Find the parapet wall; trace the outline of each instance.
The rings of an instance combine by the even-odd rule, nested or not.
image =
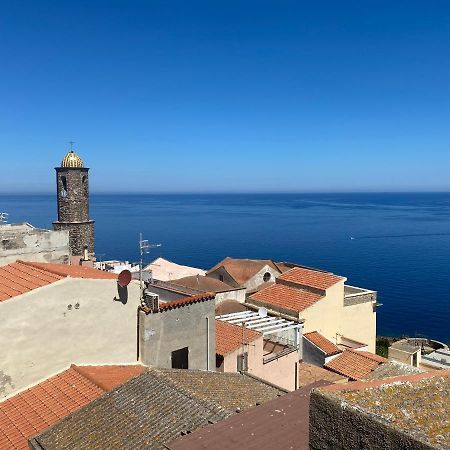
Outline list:
[[[389,424],[383,422],[380,418],[357,409],[345,403],[340,399],[329,394],[315,390],[311,393],[310,402],[310,421],[309,444],[311,450],[405,450],[428,450],[440,448],[422,442],[419,437],[407,434]]]
[[[37,229],[30,229],[24,230],[18,227],[17,232],[13,226],[1,229],[9,232],[0,232],[0,266],[6,265],[16,261],[18,259],[29,261],[59,263],[67,264],[69,261],[69,235],[67,231],[53,231]]]

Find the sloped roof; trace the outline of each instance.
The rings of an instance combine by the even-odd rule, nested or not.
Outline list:
[[[138,369],[143,370],[143,366],[128,366],[126,371],[119,366],[109,366],[84,368],[72,365],[70,368],[0,403],[0,449],[17,450],[24,450],[29,448],[27,442],[29,438],[89,403],[100,396],[106,391],[124,382],[137,373]],[[87,376],[83,374],[85,368],[93,376]]]
[[[132,449],[142,448],[159,449],[180,436],[184,432],[192,431],[211,422],[217,422],[233,414],[238,407],[245,409],[259,402],[264,402],[276,397],[282,392],[247,376],[235,373],[224,373],[169,369],[151,369],[101,397],[33,438],[30,442],[33,447],[40,450],[51,449],[77,450],[97,448]]]
[[[332,383],[341,382],[346,381],[346,378],[341,375],[325,369],[302,361],[298,365],[298,369],[299,385],[304,386],[320,381],[326,381]]]
[[[312,305],[322,298],[321,295],[304,290],[294,288],[280,284],[274,284],[266,288],[251,295],[250,299],[255,300],[266,305],[280,307],[284,309],[296,312],[299,312],[304,310]]]
[[[119,275],[113,273],[104,271],[90,267],[77,265],[60,264],[52,263],[33,262],[23,261],[17,261],[19,262],[45,271],[65,277],[81,278],[94,279],[117,279]]]
[[[117,275],[86,267],[60,264],[44,263],[38,263],[19,260],[0,268],[0,302],[31,291],[40,287],[48,285],[60,280],[68,276],[76,278],[107,279],[117,279]]]
[[[105,391],[111,390],[122,384],[133,377],[143,373],[146,369],[146,367],[139,365],[115,365],[93,366],[77,366],[73,365],[72,367],[79,373],[94,383]]]
[[[337,346],[322,335],[318,331],[313,331],[308,333],[303,334],[302,336],[308,340],[316,346],[327,356],[331,356],[342,352]]]
[[[217,320],[215,321],[216,327],[216,354],[224,356],[240,348],[243,344],[247,344],[263,336],[258,332],[222,321]]]
[[[309,395],[312,388],[323,386],[329,384],[322,381],[295,391],[239,414],[218,423],[207,426],[182,437],[167,445],[170,450],[188,450],[211,449],[232,450],[243,448],[247,450],[284,449],[309,450]]]
[[[205,271],[201,269],[193,267],[178,264],[161,257],[159,257],[143,268],[146,271],[152,270],[153,278],[158,280],[165,281],[171,281],[171,280],[193,275],[205,275]]]
[[[238,284],[242,285],[252,277],[264,267],[268,266],[277,271],[281,272],[275,263],[271,260],[240,259],[227,257],[206,272],[209,274],[222,267],[226,270],[229,274]]]
[[[156,313],[178,308],[215,299],[215,294],[211,292],[206,293],[198,294],[166,302],[159,302],[159,308],[157,311],[153,311],[145,306],[141,306],[141,309],[147,314],[152,313]]]
[[[323,366],[326,368],[342,375],[343,375],[352,380],[358,380],[367,376],[381,364],[387,362],[387,359],[381,357],[370,352],[350,350],[345,350],[344,352]]]
[[[344,277],[338,276],[331,273],[302,267],[293,267],[279,276],[277,280],[287,281],[293,283],[318,289],[325,290],[337,283],[346,280]]]
[[[194,275],[174,280],[170,283],[177,285],[196,290],[206,292],[216,292],[214,293],[236,290],[236,288],[229,285],[219,280],[209,277],[198,275]]]

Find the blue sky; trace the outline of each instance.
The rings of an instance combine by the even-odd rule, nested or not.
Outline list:
[[[112,1],[0,1],[0,192],[53,192],[54,170],[67,150],[70,139],[91,170],[92,191],[202,192],[301,191],[365,191],[450,190],[450,3],[446,1],[211,1]]]

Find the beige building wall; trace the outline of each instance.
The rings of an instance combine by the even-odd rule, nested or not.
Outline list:
[[[118,297],[117,280],[80,279],[68,277],[52,284],[10,299],[0,303],[0,398],[21,390],[65,369],[72,363],[88,365],[117,364],[132,364],[137,362],[137,307],[139,303],[139,284],[132,282],[126,289],[122,290],[122,301],[113,299]]]
[[[230,291],[223,292],[219,292],[215,294],[216,304],[218,304],[226,300],[232,300],[236,301],[240,303],[244,303],[246,298],[246,289],[244,288],[242,289],[238,289]]]
[[[225,355],[221,370],[224,372],[237,372],[237,361],[238,355],[242,355],[244,351],[248,353],[248,373],[258,377],[263,378],[264,373],[263,368],[263,337],[261,336],[248,344],[226,355]]]
[[[296,385],[297,367],[299,360],[297,350],[290,353],[263,365],[263,375],[260,377],[267,381],[290,391],[295,390]]]
[[[346,337],[356,340],[367,345],[367,350],[370,352],[375,353],[376,349],[376,311],[372,302],[367,302],[343,307],[342,326],[342,330],[341,334]]]
[[[304,334],[313,331],[317,331],[334,343],[340,344],[340,335],[367,344],[369,352],[375,352],[376,340],[376,313],[373,308],[373,303],[369,302],[348,306],[344,306],[344,282],[342,281],[334,285],[326,290],[326,296],[305,310],[301,312],[299,318],[305,319],[304,328]]]

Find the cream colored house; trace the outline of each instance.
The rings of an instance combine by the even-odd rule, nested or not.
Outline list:
[[[360,288],[345,285],[346,278],[331,273],[298,266],[286,271],[276,279],[276,283],[253,294],[246,301],[256,306],[263,306],[277,313],[281,313],[296,319],[304,321],[304,333],[318,332],[334,344],[340,345],[343,341],[352,340],[365,344],[370,352],[375,352],[376,330],[376,292]]]
[[[123,289],[117,284],[117,275],[86,267],[57,264],[23,262],[19,261],[0,268],[0,398],[10,395],[65,369],[72,363],[84,365],[133,364],[137,362],[137,336],[136,317],[139,300],[139,284],[133,282]]]

